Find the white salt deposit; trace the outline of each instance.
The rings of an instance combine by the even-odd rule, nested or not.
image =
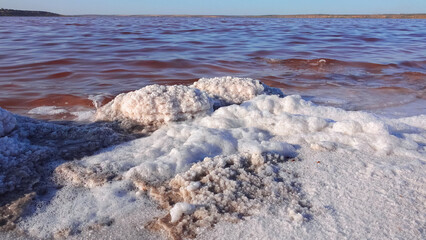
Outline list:
[[[98,164],[106,166],[111,164],[130,179],[133,174],[151,181],[168,179],[178,173],[187,170],[193,163],[201,160],[205,157],[211,157],[222,154],[231,154],[239,152],[261,153],[268,151],[290,156],[296,149],[290,144],[311,146],[316,149],[332,150],[338,148],[354,149],[371,154],[384,155],[394,154],[403,157],[416,157],[425,160],[425,131],[395,120],[380,119],[374,115],[362,112],[353,112],[331,107],[316,106],[309,102],[305,101],[298,96],[289,96],[284,98],[262,95],[240,105],[235,105],[220,108],[209,116],[197,119],[193,122],[185,122],[168,125],[161,128],[148,137],[136,140],[94,157],[83,159],[82,163],[87,165]]]
[[[426,168],[425,162],[414,158],[392,156],[380,157],[352,150],[340,149],[333,152],[322,151],[318,152],[302,146],[298,156],[301,160],[288,165],[288,170],[297,172],[301,190],[305,193],[304,197],[310,201],[312,216],[311,220],[297,223],[298,215],[276,204],[271,211],[263,211],[235,224],[230,224],[226,221],[217,224],[212,230],[201,233],[197,239],[227,239],[231,240],[246,239],[388,239],[425,239],[424,224],[426,220],[425,211],[426,192],[424,187],[426,183],[424,175]],[[289,217],[294,217],[293,221],[289,221]]]
[[[61,114],[69,112],[68,111],[62,108],[61,108],[54,106],[42,106],[34,108],[27,112],[30,114],[37,115],[54,115]]]
[[[273,94],[282,95],[282,92],[278,89],[272,88],[262,83],[258,80],[247,78],[243,78],[233,77],[227,76],[229,77],[202,78],[193,84],[192,86],[201,90],[207,93],[210,97],[216,101],[215,105],[220,106],[232,104],[239,104],[243,102],[251,99],[258,95],[265,94]]]
[[[72,239],[91,238],[94,229],[100,229],[98,237],[105,231],[113,238],[119,238],[123,232],[116,230],[127,229],[126,238],[143,238],[149,236],[142,226],[168,213],[156,210],[148,195],[141,192],[142,187],[137,182],[143,182],[162,193],[173,179],[184,178],[176,191],[195,198],[173,200],[173,194],[164,196],[171,206],[177,206],[170,216],[171,225],[178,226],[183,221],[188,220],[177,233],[192,229],[190,233],[200,239],[253,239],[308,239],[375,238],[424,239],[425,206],[426,198],[424,173],[426,165],[426,115],[397,119],[391,119],[360,111],[347,111],[333,107],[318,106],[297,96],[278,97],[262,94],[260,85],[255,81],[247,80],[249,90],[246,94],[243,87],[237,87],[239,80],[223,78],[217,80],[217,93],[208,80],[203,80],[206,93],[191,87],[177,86],[152,86],[122,95],[98,110],[97,116],[99,120],[129,121],[133,124],[152,125],[180,120],[193,119],[164,125],[150,135],[107,149],[78,161],[78,167],[65,165],[57,169],[65,187],[57,191],[53,198],[42,202],[34,213],[26,216],[18,225],[22,231],[32,237],[45,238],[69,235]],[[231,224],[227,218],[213,218],[213,230],[192,225],[190,219],[203,206],[207,209],[210,203],[220,204],[238,195],[238,191],[233,191],[235,176],[243,176],[247,173],[260,175],[244,181],[247,191],[260,191],[262,208],[252,208],[244,218],[238,218]],[[236,163],[231,171],[227,160],[243,161],[245,156],[258,156],[269,152],[271,156],[294,157],[301,160],[285,164],[266,164],[257,172]],[[269,179],[275,184],[297,190],[299,198],[286,197],[264,181]],[[14,128],[7,127],[0,139],[5,145],[27,147],[31,145],[5,136]],[[211,97],[230,103],[242,103],[220,108],[211,113]],[[2,129],[10,120],[10,114],[0,108]],[[294,206],[306,206],[305,200],[309,202],[310,215],[306,216]],[[196,177],[201,170],[207,172],[205,180]],[[282,177],[292,173],[296,180],[287,181]],[[14,160],[10,157],[25,151],[5,155],[6,162]],[[240,198],[243,208],[251,201]],[[281,202],[271,201],[278,196]],[[268,189],[273,195],[266,195]],[[134,225],[134,232],[128,227]]]
[[[95,110],[84,107],[78,106],[71,107],[66,109],[61,107],[55,106],[41,106],[32,109],[28,111],[28,114],[33,115],[37,115],[47,117],[45,116],[52,117],[58,119],[69,119],[74,121],[83,122],[91,122],[95,113]],[[60,116],[55,116],[55,115],[59,115]]]
[[[0,137],[3,137],[15,128],[16,120],[14,116],[9,112],[1,108],[0,109]]]
[[[222,221],[236,222],[256,214],[263,209],[268,208],[272,205],[277,205],[288,210],[291,215],[289,219],[298,222],[308,220],[310,204],[304,198],[298,187],[296,174],[287,170],[287,158],[276,154],[267,153],[263,154],[235,154],[228,156],[219,155],[214,158],[206,158],[201,162],[193,165],[190,170],[176,176],[165,186],[153,187],[136,180],[136,185],[142,190],[148,190],[149,195],[158,201],[160,205],[166,208],[171,208],[169,214],[155,221],[153,225],[161,228],[168,232],[169,236],[175,239],[192,237]],[[197,188],[189,190],[187,189],[196,182]],[[296,161],[293,159],[290,164]],[[177,201],[181,202],[173,205]]]
[[[172,121],[187,120],[210,112],[212,108],[210,100],[207,94],[197,89],[186,86],[178,85],[173,86],[155,85],[150,85],[135,91],[119,95],[109,103],[103,107],[99,108],[95,116],[96,120],[111,121],[118,121],[127,122],[131,124],[144,125],[152,125],[157,126]]]
[[[190,214],[195,211],[195,206],[188,203],[182,202],[178,202],[180,203],[177,203],[170,209],[171,223],[175,223],[176,222],[185,214]]]

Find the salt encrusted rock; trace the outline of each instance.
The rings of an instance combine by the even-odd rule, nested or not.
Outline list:
[[[258,80],[247,78],[243,78],[233,77],[227,76],[229,77],[202,78],[196,82],[192,85],[193,87],[201,90],[209,94],[209,98],[210,97],[215,100],[215,107],[224,106],[234,104],[239,104],[245,101],[252,99],[258,95],[265,94],[271,95],[275,95],[284,96],[280,89],[270,87],[262,83]]]
[[[2,137],[6,135],[12,131],[15,127],[16,123],[16,120],[14,116],[9,112],[1,108],[0,109],[0,137]]]
[[[121,94],[97,111],[95,118],[102,121],[119,121],[131,125],[158,126],[171,121],[177,121],[190,119],[203,114],[210,112],[212,108],[212,104],[207,94],[197,89],[181,85],[168,86],[160,85],[150,85],[135,91]]]
[[[289,215],[289,221],[303,221],[309,213],[310,204],[302,198],[299,185],[295,181],[297,175],[283,168],[283,162],[288,161],[284,156],[276,154],[253,154],[244,153],[227,156],[218,156],[214,158],[206,158],[201,162],[194,164],[191,169],[174,177],[168,184],[154,187],[143,181],[136,179],[135,184],[141,191],[148,191],[150,196],[157,200],[160,206],[171,210],[169,214],[149,224],[149,228],[166,230],[171,238],[178,239],[194,237],[205,229],[213,226],[220,221],[236,222],[248,216],[258,213],[259,209],[274,206],[288,209]]]

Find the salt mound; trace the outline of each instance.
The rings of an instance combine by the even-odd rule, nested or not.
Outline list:
[[[282,96],[284,94],[279,89],[270,87],[260,82],[260,81],[248,78],[243,78],[233,77],[227,76],[229,77],[202,78],[193,84],[192,86],[208,93],[210,97],[216,100],[215,105],[220,106],[228,105],[233,104],[239,104],[245,101],[252,99],[258,95],[265,94],[271,94],[278,95]]]
[[[150,85],[135,91],[119,95],[109,103],[99,109],[95,115],[96,120],[113,121],[119,121],[129,125],[158,126],[164,123],[172,121],[177,121],[190,119],[198,115],[201,115],[211,111],[212,106],[209,98],[207,94],[197,89],[181,85],[168,86],[160,85]]]
[[[286,208],[289,214],[289,221],[302,222],[309,214],[309,203],[303,200],[297,183],[295,174],[284,169],[283,164],[287,160],[283,155],[273,154],[255,154],[244,153],[227,156],[221,155],[214,158],[206,158],[201,162],[193,165],[189,170],[174,177],[166,186],[156,187],[149,187],[146,182],[136,179],[135,183],[141,191],[149,190],[150,196],[157,200],[163,208],[171,209],[169,214],[153,222],[148,226],[154,229],[165,229],[173,239],[192,238],[204,230],[212,227],[220,221],[226,221],[235,222],[251,215],[258,213],[260,209],[265,209],[274,205],[280,208]]]
[[[0,137],[3,137],[14,129],[16,124],[16,120],[11,113],[1,108],[0,109]]]

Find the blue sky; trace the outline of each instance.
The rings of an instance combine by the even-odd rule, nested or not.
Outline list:
[[[0,0],[0,8],[7,8],[27,10],[44,10],[64,14],[190,14],[231,15],[254,15],[277,14],[313,14],[317,13],[324,14],[366,14],[389,13],[426,13],[426,0],[215,0],[111,0]]]

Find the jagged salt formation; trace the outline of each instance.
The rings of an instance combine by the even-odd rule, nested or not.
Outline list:
[[[228,156],[219,155],[213,158],[206,158],[202,161],[193,165],[188,171],[177,175],[166,184],[161,186],[151,186],[147,183],[135,177],[134,183],[141,191],[148,191],[150,196],[157,200],[162,207],[171,210],[169,214],[149,224],[149,228],[166,230],[170,237],[174,239],[192,238],[206,229],[210,228],[220,221],[226,221],[235,222],[256,214],[263,208],[268,208],[278,204],[280,208],[287,208],[289,217],[287,220],[300,222],[308,219],[309,215],[310,204],[304,200],[297,183],[297,175],[293,172],[286,171],[283,163],[289,159],[282,155],[274,154],[255,154],[241,153]]]

